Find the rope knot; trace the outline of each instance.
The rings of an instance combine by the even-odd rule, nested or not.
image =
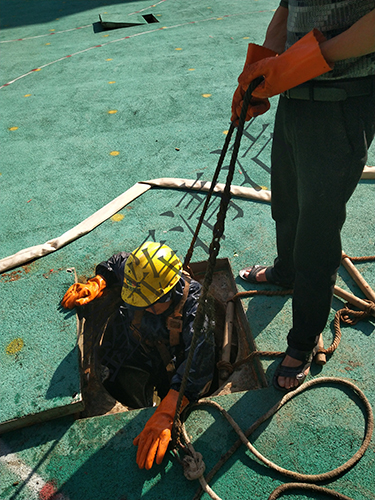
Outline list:
[[[234,372],[234,368],[232,364],[229,361],[221,360],[217,362],[217,365],[216,365],[219,371],[226,371],[227,373],[227,378]]]
[[[182,461],[184,472],[185,477],[189,480],[195,480],[200,478],[204,474],[205,468],[205,464],[201,453],[193,451],[193,456],[186,455]]]
[[[346,307],[339,311],[341,319],[344,323],[353,326],[357,324],[360,320],[364,320],[372,314],[374,310],[374,303],[366,299],[368,305],[365,310],[359,311],[353,310],[349,308],[347,304],[344,306]]]
[[[369,300],[366,300],[364,301],[368,303],[368,305],[364,312],[369,316],[375,316],[375,303],[373,301]]]

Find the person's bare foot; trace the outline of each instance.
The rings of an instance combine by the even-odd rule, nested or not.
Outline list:
[[[280,376],[276,379],[279,386],[288,390],[292,388],[297,388],[301,383],[294,377],[286,377]],[[294,358],[288,355],[286,355],[281,364],[282,366],[291,367],[297,367],[301,365],[301,361]],[[307,376],[310,370],[309,366],[304,372],[305,376]]]

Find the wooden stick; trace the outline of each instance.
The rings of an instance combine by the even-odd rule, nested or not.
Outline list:
[[[342,258],[342,263],[350,275],[355,281],[367,298],[373,302],[375,302],[375,293],[374,291],[356,268],[352,262],[349,257],[348,258],[344,252]]]
[[[225,322],[224,329],[222,351],[222,361],[230,362],[231,345],[233,328],[234,306],[234,302],[231,300],[227,302]],[[220,380],[225,381],[229,376],[228,372],[225,368],[219,369]]]
[[[315,355],[315,363],[319,365],[325,365],[326,363],[326,354],[322,352],[320,352]],[[318,343],[318,347],[324,349],[324,344],[322,334],[320,334]]]

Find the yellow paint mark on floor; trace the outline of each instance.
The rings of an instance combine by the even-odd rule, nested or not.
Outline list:
[[[17,338],[10,342],[6,348],[6,353],[10,355],[13,355],[20,351],[23,348],[24,344],[23,340],[21,338]]]
[[[111,154],[109,155],[114,156],[118,156],[120,154],[119,151],[113,151],[109,153]]]
[[[112,221],[116,222],[120,221],[124,219],[124,215],[119,213],[115,214],[111,217],[111,219]]]
[[[109,109],[108,114],[116,114],[117,112],[117,110],[110,110]]]
[[[18,127],[14,126],[9,128],[10,131],[14,131],[18,129]]]
[[[176,51],[180,51],[183,49],[181,48],[175,48]]]
[[[105,60],[107,61],[112,61],[113,59],[112,58],[108,58],[108,59]]]
[[[29,97],[32,95],[30,94],[25,94],[24,97]]]
[[[112,84],[117,83],[114,81],[110,81],[107,83]]]
[[[229,134],[228,133],[228,130],[224,130],[223,133],[225,135]]]
[[[188,71],[195,71],[195,69],[193,68],[189,68]]]
[[[205,94],[202,94],[202,97],[207,98],[211,97],[213,95],[211,94],[207,94],[209,93]]]

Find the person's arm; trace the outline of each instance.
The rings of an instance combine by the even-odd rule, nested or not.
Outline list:
[[[335,37],[322,43],[320,46],[321,51],[325,59],[330,62],[338,61],[361,56],[374,52],[375,52],[375,9],[361,18],[348,29]]]
[[[121,253],[113,255],[110,259],[99,264],[96,268],[96,276],[88,280],[87,284],[76,283],[69,288],[65,294],[61,303],[64,308],[72,309],[77,306],[81,306],[87,304],[96,298],[99,298],[103,293],[104,289],[113,285],[121,285],[123,281],[123,272],[125,263],[130,253],[122,252]]]
[[[96,268],[96,274],[102,276],[106,281],[108,286],[119,285],[123,285],[124,273],[124,269],[125,263],[127,259],[130,254],[126,252],[121,252],[114,255],[109,259],[98,264]]]
[[[267,29],[266,36],[263,46],[274,51],[278,54],[284,53],[287,34],[287,30],[288,8],[279,6],[276,11]]]

